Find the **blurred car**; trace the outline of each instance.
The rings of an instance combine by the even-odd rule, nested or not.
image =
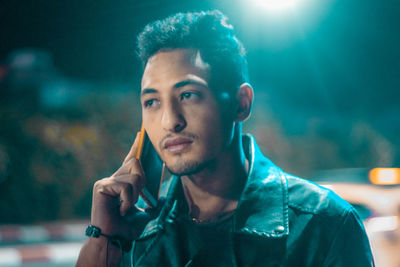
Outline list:
[[[340,169],[320,171],[311,176],[312,180],[320,185],[330,189],[354,206],[363,221],[372,249],[376,266],[391,267],[400,267],[400,173],[400,168],[376,168],[372,169],[356,168],[352,169]]]

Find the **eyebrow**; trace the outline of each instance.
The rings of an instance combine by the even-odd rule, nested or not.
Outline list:
[[[206,82],[204,82],[192,79],[187,79],[176,83],[173,87],[173,89],[177,89],[183,87],[187,85],[197,85],[206,88],[208,88],[208,86]],[[158,90],[157,90],[153,88],[146,88],[141,91],[141,96],[148,94],[154,93],[158,93]]]
[[[204,82],[192,79],[187,79],[182,81],[181,81],[177,83],[174,85],[174,89],[177,88],[183,87],[187,85],[197,85],[203,87],[208,88],[208,86],[206,82]]]
[[[141,91],[141,96],[148,94],[155,93],[159,92],[155,89],[150,88],[146,88]]]

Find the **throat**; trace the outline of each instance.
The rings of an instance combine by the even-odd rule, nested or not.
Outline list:
[[[193,198],[193,192],[188,190],[184,183],[182,183],[184,195],[187,203],[188,209],[188,215],[191,220],[196,223],[213,223],[221,221],[226,219],[233,215],[236,209],[238,204],[238,200],[226,199],[219,196],[205,194],[201,197]]]
[[[200,181],[201,177],[193,177],[185,176],[181,177],[184,196],[188,207],[188,215],[194,222],[203,223],[217,222],[225,219],[231,216],[237,208],[241,194],[247,180],[247,170],[243,170],[235,175],[218,177],[205,178]]]

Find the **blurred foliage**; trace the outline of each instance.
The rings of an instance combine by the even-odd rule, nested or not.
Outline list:
[[[400,161],[400,140],[389,131],[384,131],[366,119],[356,119],[348,121],[344,118],[339,118],[332,120],[319,113],[317,109],[309,113],[306,118],[301,118],[301,110],[293,111],[291,118],[292,123],[288,123],[277,111],[281,112],[289,107],[284,106],[273,111],[267,100],[258,102],[256,98],[254,111],[252,117],[245,125],[245,130],[253,134],[258,142],[264,154],[286,171],[305,177],[309,176],[316,170],[327,169],[360,167],[365,168],[371,168],[379,166],[386,167],[398,166]],[[301,125],[296,125],[296,120],[303,121]],[[262,94],[258,97],[263,98]],[[393,129],[397,126],[393,125]]]
[[[91,189],[95,180],[111,175],[128,151],[136,133],[139,128],[140,112],[134,90],[125,92],[103,93],[106,88],[93,84],[80,98],[77,105],[57,107],[47,106],[41,93],[47,85],[64,78],[52,73],[50,79],[22,81],[20,77],[26,77],[30,75],[15,75],[17,70],[11,69],[7,79],[1,82],[0,131],[0,223],[28,223],[59,219],[67,219],[83,217],[87,218],[90,214],[91,198]],[[27,74],[33,70],[23,70]]]
[[[132,84],[99,84],[67,78],[58,73],[50,61],[43,65],[43,51],[19,51],[9,65],[6,73],[0,84],[1,94],[0,119],[0,224],[11,223],[30,223],[61,219],[86,218],[90,215],[91,197],[91,189],[95,180],[111,175],[119,166],[129,148],[140,125],[140,104],[138,98],[138,91]],[[394,165],[399,158],[396,140],[390,140],[375,129],[366,121],[353,121],[346,127],[338,127],[315,112],[311,112],[306,116],[302,116],[300,110],[290,118],[293,123],[285,124],[284,111],[289,110],[284,106],[274,109],[268,94],[258,91],[256,97],[255,107],[252,118],[245,124],[245,131],[253,133],[265,154],[287,171],[300,175],[306,175],[314,170],[332,168],[389,166]],[[304,122],[294,127],[299,120]],[[19,64],[11,64],[19,60]]]

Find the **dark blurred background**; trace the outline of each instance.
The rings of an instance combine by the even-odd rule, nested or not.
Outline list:
[[[148,22],[176,12],[218,8],[227,15],[247,49],[251,82],[255,88],[256,97],[253,115],[245,124],[245,129],[255,136],[266,155],[285,170],[296,175],[307,177],[317,170],[347,168],[400,167],[400,107],[399,102],[400,76],[400,40],[399,31],[400,5],[396,0],[366,1],[342,0],[301,0],[291,9],[276,8],[272,11],[255,0],[217,0],[197,1],[191,0],[99,1],[24,1],[0,0],[0,224],[12,223],[27,224],[58,220],[86,218],[90,216],[91,188],[95,180],[112,174],[119,165],[128,151],[140,124],[140,108],[137,94],[140,87],[141,67],[135,55],[135,36]]]

